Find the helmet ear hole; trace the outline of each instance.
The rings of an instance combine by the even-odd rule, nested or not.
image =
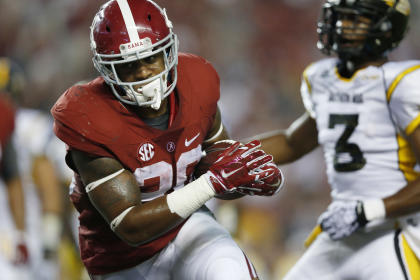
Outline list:
[[[109,26],[107,24],[106,26],[106,30],[107,32],[111,32],[111,30]]]
[[[151,21],[151,15],[149,13],[147,17],[149,22]]]

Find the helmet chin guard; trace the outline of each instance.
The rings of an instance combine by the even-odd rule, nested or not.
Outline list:
[[[132,87],[129,88],[125,87],[125,90],[129,99],[136,102],[140,106],[140,104],[144,104],[147,102],[152,102],[150,106],[153,109],[157,110],[160,108],[161,102],[164,98],[162,93],[167,91],[167,85],[165,76],[158,79],[155,79],[151,82],[140,88],[136,92],[132,90]]]
[[[100,10],[96,15],[92,23],[90,37],[94,65],[111,89],[117,99],[126,104],[152,108],[158,111],[162,101],[174,90],[177,80],[178,46],[178,40],[172,29],[172,24],[166,15],[166,11],[150,0],[111,0],[102,6]],[[125,82],[120,78],[115,66],[125,64],[163,53],[164,70],[158,74],[143,80],[139,80],[132,82]]]

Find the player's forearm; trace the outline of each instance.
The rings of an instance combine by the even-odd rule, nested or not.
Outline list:
[[[262,144],[262,149],[267,153],[273,155],[275,163],[280,164],[289,163],[296,160],[315,149],[318,145],[318,141],[317,136],[318,134],[315,120],[310,117],[307,112],[290,125],[287,130],[280,130],[269,132],[255,136],[254,138],[260,140]]]
[[[167,232],[181,223],[185,219],[169,210],[166,200],[166,196],[163,196],[147,203],[136,206],[131,210],[114,231],[120,238],[130,245],[135,246],[142,244],[157,238]]]
[[[265,151],[267,154],[271,154],[273,157],[273,161],[277,164],[284,164],[292,162],[302,156],[298,151],[298,150],[293,147],[290,142],[289,136],[287,135],[285,130],[276,130],[278,131],[273,131],[258,135],[252,138],[255,139],[260,140],[262,145],[261,149]]]
[[[43,156],[35,157],[33,163],[33,168],[32,172],[35,184],[40,197],[44,214],[48,213],[50,214],[61,215],[63,211],[63,207],[61,190],[61,186],[57,177],[53,166],[50,160]]]
[[[387,217],[398,217],[404,215],[410,214],[420,210],[420,177],[415,180],[407,184],[408,185],[393,195],[388,197],[384,199],[385,208]]]
[[[17,177],[11,179],[6,183],[7,185],[8,197],[9,205],[14,222],[17,229],[21,231],[25,230],[25,216],[24,197],[22,185],[21,180]]]
[[[113,219],[110,223],[111,228],[125,241],[131,245],[138,245],[154,239],[164,234],[179,224],[202,206],[210,199],[214,197],[216,193],[203,174],[200,178],[173,192],[172,193],[143,204],[128,208],[126,212]]]

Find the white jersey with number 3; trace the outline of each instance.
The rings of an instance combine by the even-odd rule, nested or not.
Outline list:
[[[349,79],[341,77],[336,70],[337,59],[325,59],[309,66],[304,72],[301,91],[305,107],[309,113],[316,121],[318,132],[318,140],[323,149],[327,167],[327,176],[332,189],[332,200],[342,199],[347,200],[387,197],[397,192],[420,175],[416,158],[407,140],[409,135],[420,125],[420,61],[389,62],[379,66],[372,66],[359,70]],[[412,250],[420,259],[420,213],[399,219],[399,224]]]
[[[305,107],[311,116],[316,120],[318,132],[318,141],[322,145],[326,162],[328,179],[331,186],[333,199],[361,199],[370,197],[383,198],[393,194],[417,177],[420,173],[416,171],[416,160],[406,138],[420,124],[420,61],[388,62],[381,66],[372,66],[359,70],[349,79],[344,78],[339,75],[336,67],[337,59],[325,59],[309,66],[304,72],[301,90]]]

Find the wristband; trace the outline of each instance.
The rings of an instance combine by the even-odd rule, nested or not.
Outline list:
[[[382,219],[386,217],[386,212],[385,205],[382,199],[369,199],[364,201],[363,200],[363,205],[365,217],[368,222],[377,219]]]
[[[166,196],[169,209],[171,213],[175,213],[181,217],[186,218],[197,210],[202,206],[209,200],[214,197],[216,193],[213,189],[209,184],[203,175],[199,177],[199,178],[180,189],[174,191]]]
[[[20,244],[21,243],[26,243],[27,237],[28,239],[27,234],[27,232],[21,230],[17,230],[16,233],[16,238],[15,236],[16,243]]]

